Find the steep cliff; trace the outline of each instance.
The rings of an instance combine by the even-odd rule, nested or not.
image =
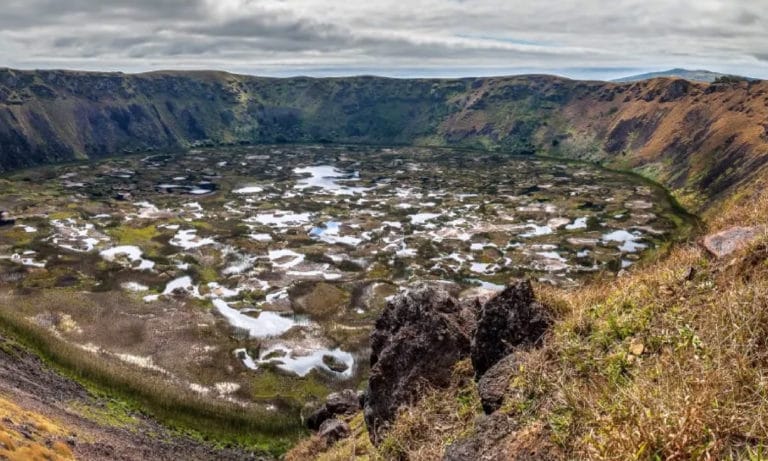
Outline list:
[[[363,77],[319,79],[305,78],[273,79],[214,72],[161,72],[136,75],[58,71],[23,71],[0,69],[0,171],[56,162],[145,150],[185,148],[203,144],[303,142],[445,145],[497,150],[517,154],[543,154],[598,161],[617,168],[632,169],[666,184],[693,209],[755,176],[768,159],[768,82],[738,82],[723,84],[692,83],[681,79],[659,79],[625,84],[575,81],[549,76],[528,76],[440,80]]]

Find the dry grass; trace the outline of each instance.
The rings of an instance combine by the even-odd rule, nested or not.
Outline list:
[[[736,283],[716,273],[696,248],[686,248],[674,252],[664,263],[611,287],[597,285],[565,298],[571,310],[556,327],[546,347],[549,355],[559,358],[547,375],[559,378],[549,382],[548,402],[541,411],[543,417],[559,412],[568,414],[567,420],[549,426],[563,447],[576,456],[594,459],[721,459],[765,438],[768,432],[751,424],[751,416],[762,414],[768,408],[762,400],[750,398],[762,385],[760,376],[754,374],[754,361],[763,362],[757,351],[744,348],[766,333],[764,329],[741,331],[738,325],[760,325],[765,302],[760,300],[760,293],[767,289]],[[700,274],[690,283],[683,280],[688,267],[695,267]]]
[[[326,461],[368,460],[373,461],[396,459],[406,459],[416,461],[440,459],[445,448],[457,438],[469,434],[473,430],[475,418],[480,410],[480,402],[473,379],[474,374],[469,359],[455,365],[451,386],[447,389],[430,391],[415,407],[401,409],[395,424],[377,449],[371,444],[361,412],[348,421],[354,435],[329,447],[317,435],[304,440],[286,455],[285,461],[315,460]]]
[[[756,179],[740,187],[725,200],[707,211],[704,216],[711,230],[720,230],[733,225],[749,226],[758,225],[766,225],[765,211],[768,210],[768,170],[764,168]]]
[[[521,430],[498,442],[500,447],[514,447],[528,431],[543,434],[554,447],[547,459],[642,460],[735,459],[768,460],[768,247],[768,237],[726,260],[714,260],[695,244],[681,245],[657,261],[650,261],[624,278],[598,280],[574,291],[538,286],[539,297],[552,309],[557,319],[542,348],[521,353],[522,371],[511,381],[503,411],[515,417]],[[471,432],[477,404],[463,406],[456,403],[472,389],[459,385],[433,393],[417,406],[403,411],[388,438],[375,454],[386,459],[436,460],[442,457],[446,444]],[[709,216],[710,229],[719,230],[732,225],[760,225],[768,212],[768,193],[744,194]],[[342,443],[324,454],[343,449]],[[696,275],[688,280],[689,267]]]
[[[12,461],[19,461],[44,460],[49,461],[70,460],[74,459],[71,448],[61,440],[68,435],[67,431],[56,422],[39,414],[24,410],[0,396],[0,459]],[[25,428],[23,433],[19,428]]]
[[[469,359],[455,365],[451,386],[445,391],[433,391],[424,397],[415,407],[402,409],[398,415],[396,423],[379,446],[379,455],[386,459],[407,459],[416,461],[440,459],[445,448],[457,438],[469,434],[474,428],[474,421],[481,407],[473,377],[474,373]]]
[[[527,354],[529,367],[513,383],[505,411],[514,412],[523,407],[530,422],[546,422],[552,438],[571,459],[741,459],[757,453],[768,441],[766,379],[768,364],[768,253],[761,244],[744,251],[730,264],[710,261],[698,247],[677,248],[664,260],[614,283],[596,283],[572,293],[544,292],[543,297],[560,308],[561,316],[542,350]],[[684,277],[692,266],[698,274],[689,282]]]
[[[328,446],[325,441],[316,435],[302,441],[285,456],[284,461],[303,461],[307,460],[328,461],[347,461],[351,460],[372,461],[377,461],[382,459],[369,440],[362,414],[361,412],[347,419],[352,433],[351,437],[341,441],[334,445]]]

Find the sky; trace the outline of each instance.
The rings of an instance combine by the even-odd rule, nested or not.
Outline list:
[[[0,67],[29,69],[50,68],[135,72],[163,69],[213,69],[264,76],[333,76],[371,74],[398,77],[449,77],[547,73],[582,79],[610,79],[643,72],[681,67],[768,78],[768,0],[323,0],[2,0],[0,19]]]

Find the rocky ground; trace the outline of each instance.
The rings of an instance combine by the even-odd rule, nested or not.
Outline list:
[[[471,297],[457,299],[442,287],[434,285],[420,285],[402,292],[389,302],[382,316],[377,322],[371,338],[371,369],[367,390],[359,396],[352,390],[331,394],[323,405],[313,411],[306,419],[307,426],[316,432],[316,436],[293,450],[288,457],[292,459],[331,447],[340,440],[353,436],[350,416],[362,410],[368,436],[373,444],[383,449],[382,456],[387,457],[387,444],[392,442],[389,432],[404,409],[411,407],[437,389],[448,389],[455,381],[455,368],[460,362],[470,360],[476,384],[468,384],[479,397],[480,403],[487,416],[481,419],[474,436],[466,437],[447,446],[444,459],[454,461],[468,461],[476,459],[500,459],[494,436],[501,438],[516,429],[515,422],[502,413],[495,413],[502,405],[510,380],[518,374],[516,354],[541,344],[551,321],[551,315],[547,308],[536,301],[530,282],[518,281],[494,296],[483,298]],[[549,459],[543,451],[537,459]]]

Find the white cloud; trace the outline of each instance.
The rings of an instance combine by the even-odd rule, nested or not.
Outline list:
[[[378,73],[392,75],[449,75],[524,72],[558,72],[578,76],[614,77],[633,69],[655,69],[686,66],[768,77],[768,12],[753,0],[646,0],[578,1],[430,0],[358,2],[343,0],[72,0],[7,0],[0,21],[0,61],[11,67],[59,67],[135,71],[163,68],[210,68],[269,75]]]

